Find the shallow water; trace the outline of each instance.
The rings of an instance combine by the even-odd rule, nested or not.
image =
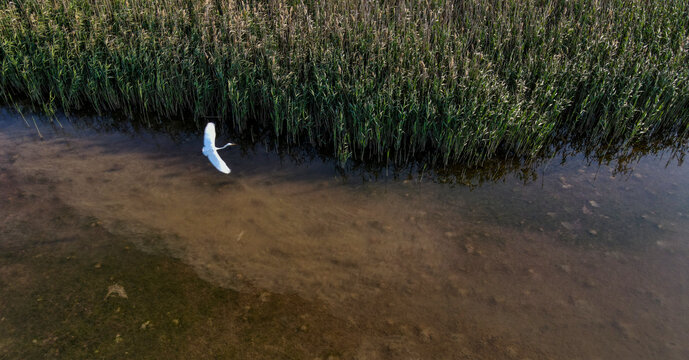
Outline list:
[[[335,350],[330,353],[305,346],[299,356],[287,355],[294,341],[287,332],[273,331],[276,341],[268,351],[258,351],[250,357],[328,358],[383,359],[529,358],[534,359],[689,359],[689,169],[665,154],[644,157],[623,174],[613,167],[588,163],[580,156],[554,159],[534,169],[538,177],[526,183],[515,175],[477,187],[441,184],[427,178],[364,180],[359,176],[340,177],[331,163],[316,160],[299,163],[259,150],[224,150],[220,153],[233,170],[228,177],[214,170],[201,153],[201,136],[172,140],[167,136],[148,133],[97,132],[76,128],[64,118],[63,127],[38,121],[44,140],[16,114],[4,110],[0,116],[0,169],[24,197],[52,200],[14,206],[2,221],[2,247],[6,253],[27,251],[33,244],[21,242],[20,229],[49,226],[26,208],[38,206],[48,214],[69,209],[115,238],[132,242],[137,249],[164,259],[177,259],[210,285],[239,292],[299,299],[281,302],[280,314],[305,312],[299,319],[311,318],[311,326],[295,326]],[[1,284],[20,273],[31,273],[30,263],[20,270],[0,270]],[[0,346],[21,353],[14,335],[6,335]],[[16,195],[3,193],[3,202],[15,201]],[[97,257],[87,247],[80,257]],[[167,285],[184,287],[173,279],[165,278]],[[74,234],[93,229],[74,227]]]

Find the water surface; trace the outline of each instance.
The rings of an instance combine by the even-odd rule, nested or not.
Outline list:
[[[12,204],[3,213],[0,243],[5,255],[0,266],[0,292],[7,292],[13,279],[27,277],[26,293],[41,291],[28,280],[38,264],[12,259],[57,237],[97,238],[102,247],[84,247],[78,256],[98,265],[112,242],[127,241],[135,248],[110,260],[115,264],[145,253],[187,275],[178,278],[151,275],[155,270],[138,266],[135,273],[175,289],[186,289],[197,275],[202,287],[225,289],[245,300],[217,298],[200,289],[200,299],[224,310],[200,319],[191,334],[219,327],[224,318],[243,323],[242,311],[275,300],[274,306],[240,331],[271,334],[264,338],[241,337],[234,340],[244,351],[211,355],[203,346],[175,348],[171,356],[228,357],[382,359],[597,359],[689,359],[689,201],[689,169],[666,153],[645,156],[622,173],[613,165],[590,164],[581,156],[551,159],[533,170],[537,177],[526,182],[516,174],[478,187],[433,182],[431,176],[365,181],[359,174],[342,177],[331,163],[316,160],[299,162],[260,150],[231,149],[220,153],[233,170],[229,176],[216,172],[201,153],[201,136],[176,138],[154,133],[98,132],[77,127],[63,117],[60,125],[37,119],[43,139],[17,115],[5,110],[0,116],[0,161],[3,203]],[[26,354],[24,338],[11,331],[0,336],[0,354]],[[97,338],[85,346],[126,357],[131,343]],[[93,304],[108,303],[105,290],[118,277],[106,275],[101,282],[74,283],[74,289],[97,287],[99,297]],[[82,220],[55,229],[54,218],[65,211]],[[49,353],[58,343],[65,352],[72,344],[59,337],[34,351]],[[173,330],[157,326],[158,343],[163,349]],[[222,335],[204,338],[210,349],[222,349]],[[184,296],[179,292],[161,302],[176,307]],[[34,255],[49,257],[60,252],[48,247]],[[0,315],[15,305],[0,301]],[[156,298],[140,300],[155,309]],[[33,238],[21,235],[29,230],[40,233]],[[52,214],[48,220],[37,213]]]

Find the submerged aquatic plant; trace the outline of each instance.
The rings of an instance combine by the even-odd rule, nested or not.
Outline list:
[[[182,117],[199,128],[209,116],[238,136],[254,140],[267,137],[277,145],[308,145],[333,155],[342,163],[350,159],[399,164],[414,160],[435,164],[481,164],[493,157],[528,158],[541,153],[553,144],[573,141],[609,150],[672,135],[685,139],[689,131],[689,3],[683,0],[654,1],[536,0],[514,1],[482,0],[451,1],[435,0],[408,1],[330,0],[275,1],[155,0],[27,0],[3,2],[0,6],[0,97],[9,104],[27,100],[46,112],[86,110],[117,112],[149,122]]]

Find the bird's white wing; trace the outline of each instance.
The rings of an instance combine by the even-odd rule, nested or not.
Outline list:
[[[204,135],[204,147],[206,147],[210,149],[214,149],[215,147],[215,139],[216,137],[215,126],[213,122],[209,122],[205,128]]]
[[[213,149],[210,153],[209,151],[208,157],[211,163],[221,172],[226,173],[224,174],[229,174],[231,170],[229,168],[219,155],[215,149]]]

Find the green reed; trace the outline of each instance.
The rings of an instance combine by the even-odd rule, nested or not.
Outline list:
[[[350,159],[401,164],[418,159],[435,164],[480,164],[493,157],[530,158],[559,143],[575,141],[607,149],[650,141],[661,136],[687,137],[689,133],[689,2],[682,0],[503,0],[427,1],[313,0],[299,1],[139,0],[16,0],[0,3],[0,95],[6,104],[27,100],[47,112],[86,110],[157,119],[184,118],[199,125],[205,117],[216,117],[237,136],[266,136],[277,144],[311,146],[335,156],[343,163]]]

